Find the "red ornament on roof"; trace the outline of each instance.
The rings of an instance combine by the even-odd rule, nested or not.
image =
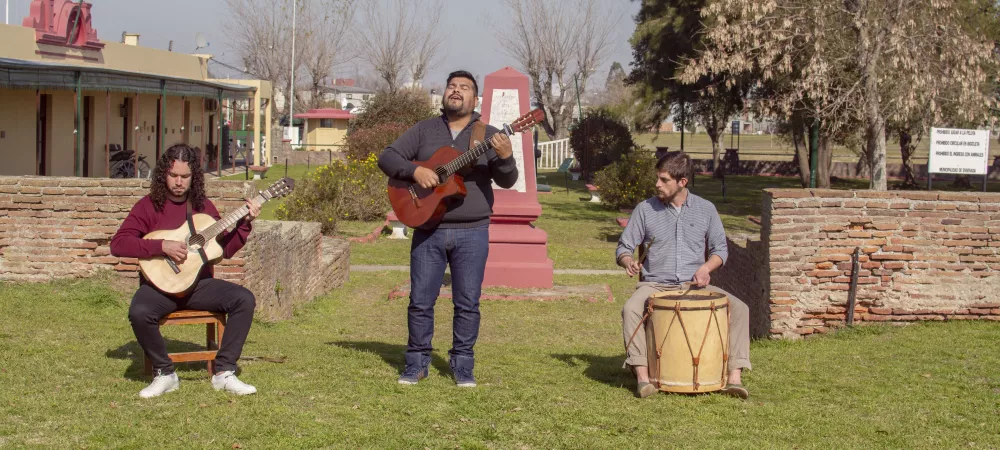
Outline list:
[[[96,30],[92,28],[91,3],[66,0],[32,0],[30,7],[30,15],[23,20],[22,26],[36,29],[36,42],[42,44],[57,45],[92,50],[101,50],[105,45],[98,40]]]

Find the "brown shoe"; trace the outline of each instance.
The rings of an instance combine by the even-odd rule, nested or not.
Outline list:
[[[724,394],[743,399],[747,399],[749,395],[748,391],[745,387],[740,384],[727,384],[725,388],[720,391]]]
[[[637,397],[642,398],[646,398],[656,393],[658,390],[654,385],[648,382],[639,382],[636,389],[636,393]]]

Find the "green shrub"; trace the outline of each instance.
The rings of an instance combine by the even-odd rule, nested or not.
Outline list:
[[[653,155],[636,147],[634,151],[629,152],[618,161],[607,166],[596,173],[594,179],[594,184],[600,188],[601,203],[610,209],[632,208],[646,199],[656,195],[656,160]]]
[[[371,155],[379,155],[383,149],[393,142],[409,128],[401,123],[383,123],[367,128],[360,128],[355,130],[345,138],[347,142],[346,153],[348,158],[356,160],[365,160]]]
[[[605,109],[595,109],[587,112],[583,120],[574,127],[570,134],[570,144],[573,149],[576,159],[581,163],[582,172],[587,176],[618,160],[624,155],[628,154],[635,145],[631,133],[626,125]]]
[[[435,108],[431,105],[429,96],[424,92],[413,90],[401,90],[396,92],[379,92],[365,104],[364,110],[351,120],[349,127],[348,134],[352,134],[358,130],[371,129],[383,124],[401,124],[405,129],[422,120],[435,116]]]
[[[318,167],[296,186],[295,190],[277,210],[276,216],[279,220],[312,221],[321,223],[323,234],[333,234],[336,230],[336,225],[339,220],[376,220],[384,217],[390,206],[386,192],[387,178],[377,166],[377,155],[373,154],[362,160],[335,161],[329,165]]]

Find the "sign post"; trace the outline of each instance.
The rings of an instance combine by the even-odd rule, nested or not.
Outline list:
[[[738,136],[740,132],[740,121],[734,119],[731,123],[731,143],[730,147],[733,147],[733,140],[734,136]]]
[[[932,186],[932,174],[939,173],[962,175],[983,175],[983,190],[986,191],[988,175],[988,168],[989,142],[990,134],[989,130],[980,130],[937,128],[931,128],[930,141],[930,149],[928,163],[928,191]]]

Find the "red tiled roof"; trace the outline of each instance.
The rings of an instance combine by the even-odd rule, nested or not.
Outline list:
[[[312,109],[305,113],[295,114],[293,117],[303,119],[351,119],[356,116],[345,110],[329,108],[324,108],[322,109]]]

